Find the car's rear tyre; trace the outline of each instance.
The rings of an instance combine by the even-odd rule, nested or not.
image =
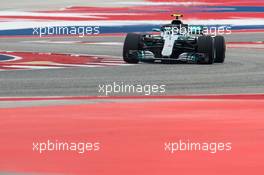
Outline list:
[[[225,55],[226,49],[225,40],[223,36],[217,36],[214,38],[215,54],[215,62],[218,63],[223,63],[225,59]]]
[[[128,63],[133,64],[135,64],[139,62],[139,60],[135,55],[131,54],[130,53],[131,49],[133,51],[140,50],[140,43],[141,35],[139,34],[132,33],[128,33],[125,40],[123,48],[123,60]]]
[[[204,36],[199,36],[197,40],[197,52],[200,53],[204,53],[206,56],[205,60],[201,63],[208,64],[213,64],[214,62],[214,47],[213,38],[210,36],[202,35]]]

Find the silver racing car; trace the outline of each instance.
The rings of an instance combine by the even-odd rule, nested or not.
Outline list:
[[[188,24],[184,24],[179,18],[184,17],[180,14],[174,14],[171,16],[176,17],[170,24],[164,25],[159,29],[152,29],[155,31],[161,33],[158,35],[152,34],[148,34],[128,33],[125,40],[123,48],[123,58],[125,62],[135,64],[139,62],[154,62],[159,59],[161,62],[170,63],[176,62],[191,63],[209,64],[218,63],[223,63],[225,59],[225,54],[226,48],[225,41],[224,37],[219,35],[213,36],[209,35],[205,35],[203,31],[203,26],[189,26]]]

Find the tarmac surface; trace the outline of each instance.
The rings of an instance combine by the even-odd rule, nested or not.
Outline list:
[[[105,94],[99,94],[99,85],[113,84],[114,82],[119,83],[138,85],[166,85],[166,93],[156,94],[153,95],[203,94],[263,93],[264,89],[264,64],[263,49],[241,48],[231,48],[227,47],[226,60],[224,64],[203,65],[189,64],[151,64],[143,63],[130,66],[105,67],[85,68],[75,68],[40,70],[23,70],[1,71],[0,76],[0,96],[3,97],[11,96],[15,97],[36,96],[100,96]],[[124,36],[94,36],[81,38],[77,37],[65,38],[19,38],[0,38],[0,50],[9,51],[44,52],[101,55],[106,55],[118,57],[122,61],[122,51]],[[263,37],[263,33],[237,33],[225,36],[227,42],[241,42],[260,41]],[[81,41],[94,43],[98,44],[62,43],[66,41]],[[139,95],[141,94],[119,93],[114,95]],[[40,42],[44,40],[55,41],[58,43],[50,43]],[[63,41],[61,44],[57,41]],[[103,42],[108,44],[99,44]]]

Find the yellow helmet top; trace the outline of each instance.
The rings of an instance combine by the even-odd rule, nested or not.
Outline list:
[[[184,16],[181,14],[173,14],[170,16],[175,17],[177,18],[175,19],[180,19],[178,18],[182,17]]]

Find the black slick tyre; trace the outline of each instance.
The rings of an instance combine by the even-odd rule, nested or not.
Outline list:
[[[215,62],[218,63],[224,63],[225,59],[225,55],[226,49],[225,40],[223,36],[217,36],[214,38],[215,52]]]
[[[199,36],[197,40],[197,52],[200,53],[204,53],[206,57],[204,62],[202,63],[207,64],[213,64],[214,62],[214,45],[213,38],[211,36],[201,35],[203,36]]]
[[[128,63],[133,64],[135,64],[139,62],[139,59],[134,55],[129,52],[131,51],[135,51],[140,50],[140,41],[141,35],[134,33],[128,33],[125,40],[123,48],[123,60]]]

